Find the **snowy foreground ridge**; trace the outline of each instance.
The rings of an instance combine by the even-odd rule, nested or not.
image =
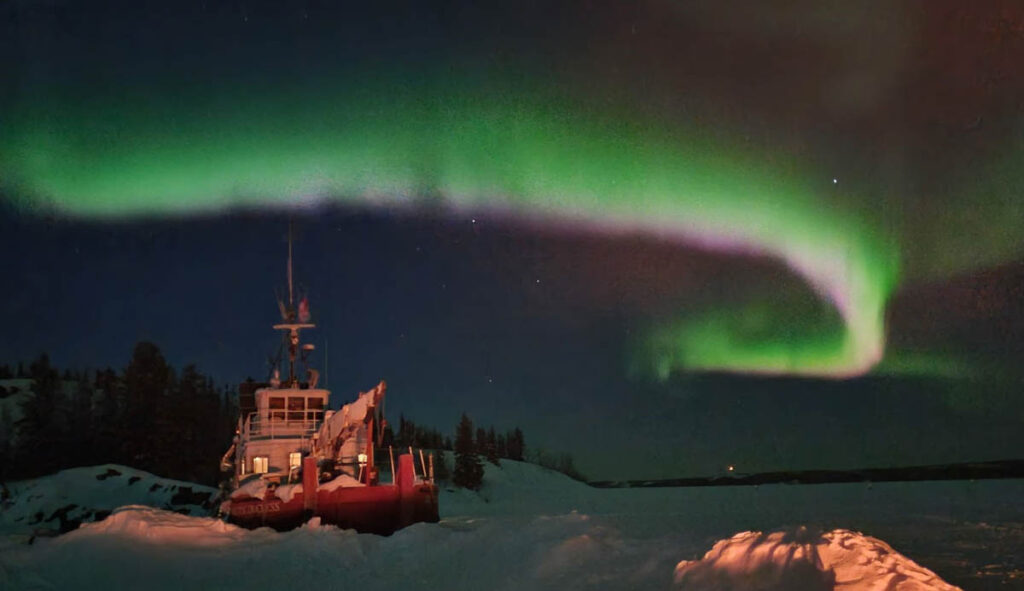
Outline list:
[[[896,552],[882,541],[847,530],[835,530],[822,534],[814,533],[803,527],[793,531],[768,533],[744,532],[717,543],[701,560],[679,562],[675,574],[675,583],[684,589],[719,590],[752,588],[750,582],[757,581],[755,588],[764,589],[869,591],[918,591],[931,590],[952,591],[959,588],[945,583],[935,574]]]
[[[211,490],[163,479],[116,465],[70,470],[42,479],[9,485],[13,495],[0,513],[0,589],[273,589],[296,588],[438,590],[465,589],[678,589],[713,591],[917,591],[958,589],[927,568],[942,554],[923,542],[933,539],[948,547],[940,532],[926,530],[954,499],[951,487],[921,489],[922,484],[867,488],[859,485],[717,489],[597,490],[531,464],[504,461],[501,467],[488,466],[482,491],[442,490],[440,524],[417,524],[387,537],[357,534],[313,521],[291,532],[242,529],[199,513],[200,505],[175,506],[171,501],[196,500]],[[67,514],[99,512],[107,498],[129,502],[104,518],[55,537],[27,535],[53,510],[76,504]],[[1006,507],[1015,507],[1024,483],[1004,483],[1002,488],[970,490],[966,498],[992,508],[1007,498]],[[904,536],[909,506],[929,512]],[[1020,588],[1009,564],[997,582],[1000,589]],[[852,531],[872,523],[869,535]],[[835,526],[839,521],[852,524],[848,530]],[[979,566],[993,561],[989,554]]]

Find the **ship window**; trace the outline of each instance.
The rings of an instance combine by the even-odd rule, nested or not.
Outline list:
[[[318,397],[307,398],[306,405],[307,410],[306,417],[307,421],[312,421],[319,420],[322,414],[323,404],[323,399]]]
[[[269,397],[269,407],[271,411],[270,415],[271,419],[285,419],[285,414],[284,410],[285,406],[285,397]]]
[[[305,399],[302,397],[288,397],[288,420],[303,420],[304,416],[303,410],[304,410]]]
[[[299,467],[302,462],[302,456],[300,452],[291,452],[289,455],[289,465],[290,469]]]
[[[269,469],[269,457],[253,457],[253,472],[258,474],[267,473]]]

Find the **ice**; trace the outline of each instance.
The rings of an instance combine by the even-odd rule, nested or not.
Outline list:
[[[621,589],[768,590],[949,590],[954,581],[968,589],[1013,589],[1024,532],[1019,515],[1024,482],[1013,481],[600,490],[531,464],[503,461],[500,468],[488,464],[481,493],[442,487],[440,524],[416,524],[387,537],[359,534],[312,521],[293,531],[245,530],[205,516],[189,516],[135,503],[98,522],[54,538],[36,538],[30,546],[22,536],[0,551],[0,589],[87,588],[204,589],[356,588],[417,590]],[[60,473],[61,504],[100,492],[99,485],[122,491],[130,469],[114,466]],[[40,511],[42,499],[26,500],[41,484],[16,483],[16,508],[25,503]],[[108,468],[124,474],[97,480]],[[1002,578],[985,578],[996,571]]]

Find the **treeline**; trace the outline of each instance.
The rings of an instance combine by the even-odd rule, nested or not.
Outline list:
[[[382,435],[384,447],[393,446],[400,449],[409,447],[435,450],[435,478],[461,487],[478,491],[482,484],[484,460],[499,466],[501,459],[530,462],[562,473],[578,481],[586,481],[585,476],[576,468],[572,456],[567,453],[552,453],[539,448],[527,450],[522,430],[517,427],[504,433],[498,433],[493,426],[487,428],[475,427],[469,416],[463,413],[456,427],[454,440],[435,429],[418,425],[400,414],[397,432],[389,423]],[[454,452],[454,467],[449,467],[446,452]]]
[[[456,444],[450,436],[444,436],[439,430],[419,425],[400,414],[397,432],[390,423],[383,430],[382,439],[384,447],[393,446],[400,449],[408,447],[448,451],[454,451]],[[518,427],[503,433],[497,433],[493,425],[486,429],[481,427],[476,429],[474,438],[472,427],[470,435],[475,453],[484,456],[494,463],[500,458],[524,461],[525,447],[523,432]]]
[[[451,436],[445,436],[437,429],[420,425],[400,414],[397,430],[390,424],[384,427],[382,441],[385,447],[393,446],[400,449],[408,447],[434,450],[435,477],[439,480],[446,481],[458,486],[478,490],[482,483],[484,460],[500,466],[500,459],[526,461],[526,449],[523,431],[518,427],[503,433],[497,432],[493,425],[487,428],[475,427],[472,421],[464,412],[456,428],[454,442]],[[448,465],[447,452],[455,452],[454,469]]]
[[[31,378],[29,393],[20,403],[20,418],[0,417],[5,434],[0,451],[0,479],[18,479],[45,475],[64,468],[107,463],[117,463],[152,472],[160,476],[215,485],[219,476],[218,460],[230,444],[237,413],[230,390],[217,388],[211,378],[200,373],[194,365],[187,366],[179,373],[169,366],[156,345],[142,341],[135,346],[130,363],[119,373],[110,368],[103,370],[60,373],[45,354],[33,361],[26,372],[21,365],[16,373],[5,367],[0,368],[0,376]]]
[[[437,479],[449,479],[454,485],[472,490],[479,490],[482,484],[484,471],[481,456],[494,465],[500,465],[500,459],[523,461],[525,454],[525,445],[523,433],[518,427],[502,435],[497,435],[493,426],[486,430],[481,427],[474,429],[472,421],[467,414],[463,413],[457,426],[453,450],[455,455],[454,468],[450,475],[447,469],[446,459],[443,453],[439,453],[439,463],[441,470],[436,473]]]

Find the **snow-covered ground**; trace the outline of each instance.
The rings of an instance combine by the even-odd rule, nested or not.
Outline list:
[[[323,587],[341,589],[567,589],[820,590],[947,590],[952,583],[968,589],[1024,589],[1024,513],[1018,505],[1024,494],[1024,481],[949,482],[656,489],[593,489],[537,466],[505,461],[500,469],[488,465],[484,489],[477,493],[443,490],[441,524],[418,524],[385,538],[311,524],[287,533],[242,530],[211,518],[191,516],[137,504],[123,507],[105,519],[58,537],[26,541],[25,517],[52,502],[98,507],[96,476],[111,469],[136,475],[132,470],[113,466],[67,471],[51,477],[47,495],[27,502],[28,482],[12,486],[15,504],[0,515],[6,542],[0,550],[0,589],[262,589]],[[160,505],[172,502],[165,496],[151,500],[117,497],[118,501]],[[134,486],[121,479],[118,494]]]
[[[9,498],[0,503],[0,534],[4,535],[5,545],[54,535],[77,528],[79,523],[102,519],[118,508],[126,505],[141,504],[189,515],[205,515],[209,513],[210,501],[216,489],[192,483],[160,478],[146,472],[118,465],[104,465],[65,470],[46,477],[7,484]]]

